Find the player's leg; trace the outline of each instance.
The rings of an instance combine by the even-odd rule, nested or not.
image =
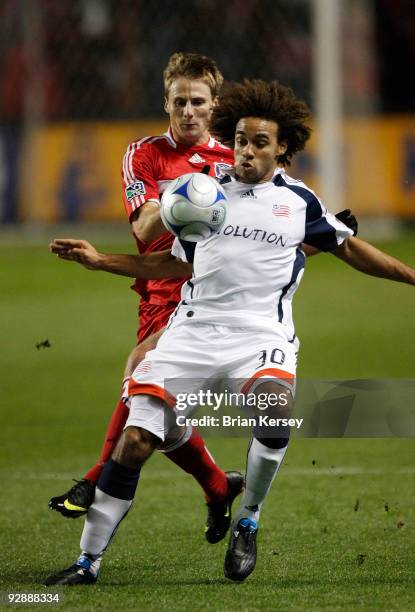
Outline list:
[[[225,536],[229,523],[226,519],[229,504],[233,501],[234,497],[242,491],[243,485],[243,476],[239,473],[226,473],[216,464],[203,439],[196,428],[189,428],[188,435],[163,450],[165,456],[183,470],[193,476],[202,488],[209,508],[208,513],[208,526],[206,532],[206,539],[212,543],[219,541]],[[140,320],[142,324],[140,329],[146,334],[150,333],[162,326],[163,328],[166,323],[166,307],[150,304],[141,304],[140,309]],[[176,359],[182,357],[174,342],[170,349],[174,353]],[[173,307],[167,313],[169,315],[174,311]],[[131,371],[137,366],[138,362],[136,362]],[[160,337],[160,332],[157,337],[157,342]]]
[[[123,400],[124,388],[136,366],[142,361],[147,351],[154,349],[164,330],[160,330],[136,345],[128,357],[124,372],[124,380],[119,399],[113,412],[105,434],[104,443],[97,463],[73,486],[64,494],[51,498],[49,502],[49,508],[57,511],[67,518],[77,518],[86,513],[93,501],[95,492],[95,487],[106,461],[110,458],[121,435],[129,414],[129,409]]]
[[[129,417],[124,431],[111,458],[106,463],[97,482],[94,501],[88,511],[80,543],[81,554],[75,563],[68,568],[50,576],[45,580],[45,585],[73,585],[94,583],[97,578],[102,556],[121,522],[126,516],[132,504],[143,464],[163,441],[170,427],[174,413],[160,400],[151,396],[141,395],[133,399]]]
[[[204,490],[206,498],[208,512],[205,527],[205,539],[212,544],[218,543],[224,538],[230,526],[232,504],[236,497],[242,492],[244,483],[243,475],[237,471],[230,471],[224,472],[227,485],[226,490],[217,487],[218,479],[218,472],[223,473],[221,469],[216,465],[197,429],[192,426],[187,426],[184,434],[178,435],[174,430],[169,434],[170,438],[166,440],[159,450],[164,453],[185,471],[190,474],[197,480]]]
[[[173,449],[163,451],[165,456],[186,472],[192,475],[202,488],[204,492],[207,504],[213,504],[220,503],[227,498],[230,488],[234,483],[233,473],[225,473],[215,462],[213,457],[207,448],[204,440],[198,431],[196,427],[191,427],[191,434],[188,439],[179,444]],[[243,479],[239,472],[236,479],[239,494],[242,490],[243,484]]]
[[[225,473],[216,465],[203,440],[196,428],[189,427],[186,435],[175,439],[174,444],[167,444],[161,450],[175,463],[185,471],[193,476],[204,490],[208,508],[208,514],[205,530],[206,540],[210,543],[217,543],[225,537],[230,525],[230,510],[235,497],[241,493],[244,482],[243,475],[239,472],[233,471]],[[187,373],[187,377],[178,375],[171,377],[171,382],[175,381],[177,387],[174,393],[183,392],[183,384],[191,386],[203,382],[216,365],[216,360],[212,356],[217,339],[215,333],[212,347],[208,347],[211,336],[210,326],[182,326],[171,326],[166,335],[161,338],[157,348],[160,367],[165,363],[184,364],[183,372]],[[153,362],[152,366],[155,374],[159,366]],[[193,380],[189,380],[189,373],[191,373]],[[135,371],[140,373],[140,367]],[[150,355],[151,361],[154,356]]]
[[[239,507],[234,514],[231,537],[225,559],[224,570],[225,576],[233,580],[242,581],[249,576],[255,568],[256,560],[256,538],[258,530],[261,510],[273,482],[283,461],[289,443],[289,427],[285,426],[276,428],[260,425],[258,421],[253,433],[248,449],[245,486],[245,490]],[[272,382],[268,382],[257,387],[254,394],[260,394],[263,398],[269,395],[284,398],[284,406],[269,406],[267,410],[262,413],[261,418],[265,415],[272,419],[288,419],[291,414],[293,402],[291,391],[284,386]]]
[[[124,388],[136,367],[144,358],[146,353],[156,347],[158,341],[165,329],[161,329],[137,344],[133,349],[128,357],[124,371],[122,387],[119,399],[109,422],[105,436],[104,443],[102,447],[98,461],[84,476],[84,479],[96,483],[102,471],[104,465],[111,456],[120,437],[124,429],[129,413],[129,408],[123,400]]]
[[[265,403],[268,397],[272,398],[273,404],[269,403],[263,410],[257,410],[257,424],[253,429],[252,437],[248,448],[247,459],[246,485],[244,494],[239,507],[235,514],[235,522],[242,518],[248,518],[258,523],[262,504],[281,465],[288,445],[290,434],[290,429],[288,425],[275,426],[266,419],[276,419],[287,420],[291,417],[293,405],[292,389],[275,381],[268,380],[258,384],[254,391],[255,396]],[[278,398],[278,404],[274,404],[274,398]],[[259,420],[263,419],[264,424]]]
[[[241,582],[253,571],[256,561],[256,539],[262,505],[270,489],[272,483],[282,463],[288,445],[289,427],[273,427],[274,422],[266,419],[287,419],[291,415],[295,388],[295,378],[298,343],[290,343],[276,334],[271,337],[268,333],[263,336],[260,332],[253,343],[240,337],[236,346],[248,346],[246,357],[240,356],[239,364],[233,371],[234,376],[240,380],[240,388],[246,399],[248,395],[255,396],[255,410],[257,421],[248,450],[245,489],[239,508],[236,510],[232,524],[231,536],[225,560],[224,572],[227,577]]]
[[[224,538],[230,524],[230,508],[235,498],[243,489],[243,476],[238,472],[225,472],[217,465],[196,428],[191,428],[189,436],[184,438],[172,446],[165,449],[164,455],[185,471],[193,476],[203,489],[208,507],[208,514],[205,531],[205,537],[209,543],[216,543]],[[113,413],[106,434],[99,461],[85,475],[82,480],[78,482],[67,492],[50,500],[49,507],[67,517],[76,518],[86,513],[94,498],[95,485],[105,463],[111,455],[127,420],[129,411],[121,396]],[[137,365],[141,362],[148,351],[154,349],[164,330],[162,329],[148,337],[135,347],[128,358],[124,374],[124,387]]]

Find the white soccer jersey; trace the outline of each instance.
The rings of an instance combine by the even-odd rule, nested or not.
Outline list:
[[[241,183],[228,175],[221,181],[228,200],[227,218],[221,231],[206,240],[195,244],[176,239],[171,252],[185,261],[192,262],[194,267],[193,277],[183,285],[181,300],[168,325],[186,321],[203,322],[256,329],[277,329],[287,340],[292,341],[295,336],[291,303],[304,271],[305,255],[299,246],[304,242],[324,251],[332,251],[352,234],[351,230],[328,212],[314,193],[303,183],[288,177],[282,169],[278,169],[270,182],[254,184]]]

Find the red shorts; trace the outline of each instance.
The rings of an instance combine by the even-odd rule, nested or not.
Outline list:
[[[163,305],[152,304],[142,300],[140,303],[138,313],[140,326],[137,332],[138,343],[142,342],[150,336],[159,331],[167,325],[170,316],[177,306],[175,303],[170,303]]]

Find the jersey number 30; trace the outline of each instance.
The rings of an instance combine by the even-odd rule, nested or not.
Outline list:
[[[264,367],[267,362],[278,365],[282,365],[285,360],[285,354],[280,348],[275,348],[270,351],[266,350],[262,350],[259,355],[259,364],[257,369]]]

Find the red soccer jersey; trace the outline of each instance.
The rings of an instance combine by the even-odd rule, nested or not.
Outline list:
[[[161,136],[147,137],[132,143],[128,146],[123,162],[122,171],[123,198],[126,211],[130,220],[134,211],[150,199],[159,201],[161,195],[169,182],[182,174],[201,171],[205,165],[210,165],[210,175],[220,177],[224,169],[233,166],[233,151],[210,137],[207,143],[202,145],[188,146],[176,142],[170,130]],[[143,300],[151,304],[164,305],[170,305],[179,301],[181,287],[185,279],[174,279],[153,280],[145,281],[137,279],[132,288],[140,294]],[[166,231],[148,244],[143,243],[136,238],[138,249],[140,253],[170,249],[173,242],[173,235]]]

